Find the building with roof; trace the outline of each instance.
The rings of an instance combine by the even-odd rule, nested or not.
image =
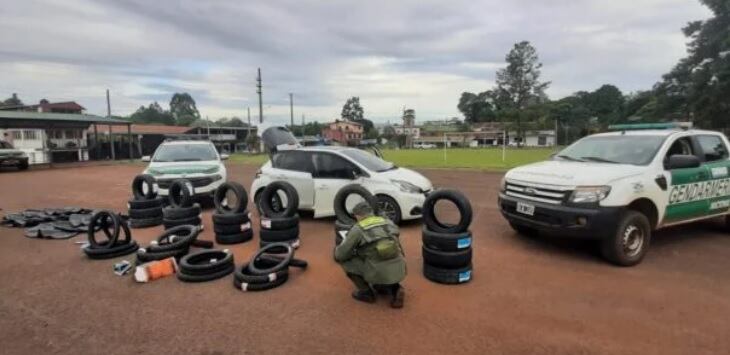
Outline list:
[[[4,137],[16,148],[25,152],[29,158],[29,163],[34,164],[73,161],[85,161],[91,159],[90,150],[94,148],[88,142],[99,142],[99,137],[96,133],[91,140],[88,129],[93,126],[95,133],[99,131],[95,128],[100,125],[107,127],[110,131],[114,126],[121,126],[127,129],[127,141],[131,143],[130,134],[130,128],[131,122],[88,114],[43,112],[28,110],[0,110],[0,137]],[[125,146],[120,145],[117,151],[119,159],[131,156],[132,144]],[[111,157],[116,157],[116,153],[112,151]]]
[[[85,111],[84,107],[73,101],[61,102],[56,102],[52,103],[45,99],[41,99],[39,104],[31,105],[20,105],[0,106],[0,110],[7,111],[21,111],[32,112],[55,113],[60,113],[81,114]]]
[[[338,143],[342,145],[350,145],[354,146],[358,145],[363,138],[364,130],[362,125],[356,122],[344,120],[335,120],[334,122],[330,123],[322,129],[322,137],[327,140]]]

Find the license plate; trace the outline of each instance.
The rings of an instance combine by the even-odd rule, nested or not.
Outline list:
[[[535,207],[534,205],[524,203],[520,202],[517,202],[516,209],[517,212],[527,215],[532,216],[534,215]]]

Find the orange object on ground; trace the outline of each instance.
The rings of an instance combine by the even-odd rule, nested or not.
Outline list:
[[[175,274],[177,270],[177,264],[174,257],[146,263],[136,267],[135,274],[135,280],[138,282],[146,282],[153,281],[157,279]]]

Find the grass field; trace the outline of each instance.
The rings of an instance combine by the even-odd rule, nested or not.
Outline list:
[[[385,159],[394,163],[399,166],[422,168],[455,168],[489,170],[505,170],[522,165],[547,159],[557,149],[551,148],[536,148],[506,149],[506,160],[502,162],[502,148],[482,148],[478,149],[462,148],[451,148],[445,150],[441,149],[419,150],[414,149],[406,150],[383,150]],[[236,154],[230,157],[231,162],[259,165],[268,160],[268,156],[263,154],[251,155]]]

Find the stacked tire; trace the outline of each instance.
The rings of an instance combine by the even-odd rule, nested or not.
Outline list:
[[[277,243],[286,243],[290,245],[294,248],[298,248],[300,244],[299,235],[299,217],[297,213],[299,202],[298,194],[295,188],[289,183],[282,181],[276,181],[269,184],[262,192],[259,202],[262,214],[260,221],[260,246],[264,247],[270,244]],[[275,206],[272,201],[279,201],[282,206]],[[280,193],[283,193],[284,199],[280,198]],[[286,205],[282,205],[285,198]]]
[[[157,226],[163,223],[163,199],[157,195],[157,191],[154,178],[149,175],[143,174],[135,177],[132,183],[132,188],[133,196],[128,202],[129,227],[134,228],[143,228]]]
[[[88,232],[88,244],[82,249],[89,259],[109,259],[127,255],[136,251],[140,247],[132,238],[130,230],[126,223],[122,220],[118,214],[110,211],[99,211],[92,216],[89,223]],[[105,236],[107,240],[97,240],[96,234],[101,231]],[[125,238],[119,239],[120,232],[123,232]]]
[[[424,265],[423,270],[424,276],[431,281],[444,284],[459,284],[469,282],[472,277],[472,235],[469,229],[472,218],[472,210],[469,200],[458,190],[445,189],[433,192],[426,198],[423,208],[423,220],[424,224],[422,238],[422,253]],[[457,224],[449,224],[439,221],[435,212],[436,203],[443,199],[450,201],[459,209],[460,219]]]
[[[335,228],[335,246],[339,245],[343,240],[342,232],[344,231],[345,233],[351,229],[353,225],[357,222],[355,218],[347,209],[347,200],[350,195],[358,195],[370,205],[377,216],[379,213],[379,209],[376,197],[360,184],[351,184],[343,187],[339,190],[335,196],[333,204],[336,217]]]
[[[204,282],[216,280],[232,273],[235,269],[233,254],[228,250],[205,250],[183,256],[178,266],[177,278],[181,281],[186,282]]]
[[[248,199],[248,194],[243,186],[235,182],[226,182],[217,189],[214,195],[214,202],[216,210],[212,217],[214,228],[216,242],[219,244],[232,244],[243,243],[249,241],[253,238],[253,231],[251,227],[250,214],[247,209]],[[233,194],[234,199],[228,199],[229,194]]]
[[[202,221],[201,216],[202,210],[200,205],[193,202],[193,185],[189,180],[183,179],[179,179],[172,182],[169,188],[169,206],[163,209],[163,224],[166,230],[177,226],[186,225],[200,226],[202,229]]]

